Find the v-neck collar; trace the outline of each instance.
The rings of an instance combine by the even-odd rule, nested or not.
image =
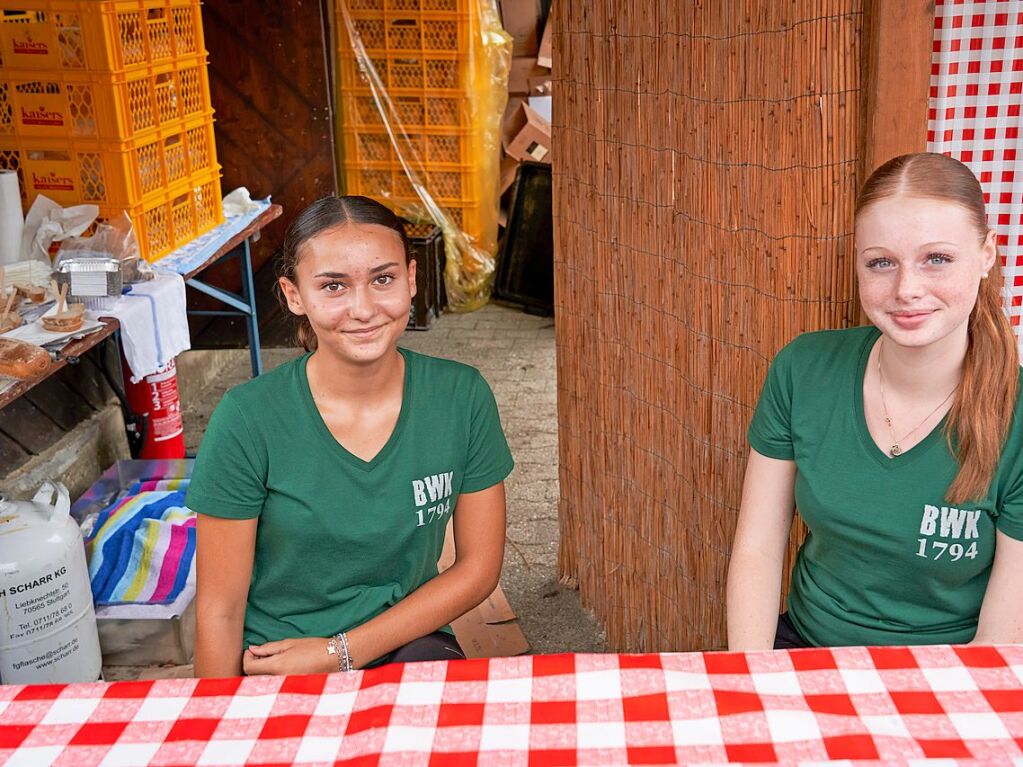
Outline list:
[[[307,375],[307,365],[312,353],[308,353],[298,366],[303,399],[320,438],[326,442],[330,450],[346,463],[368,473],[385,461],[396,448],[401,439],[411,408],[411,401],[413,386],[413,366],[410,352],[398,346],[398,352],[402,355],[404,363],[404,380],[402,400],[398,418],[387,441],[370,461],[366,461],[352,453],[339,442],[330,431],[317,407],[311,391]]]
[[[880,330],[873,326],[862,349],[853,383],[854,389],[854,405],[856,425],[863,448],[881,467],[888,471],[894,471],[913,463],[944,439],[944,429],[947,413],[919,443],[897,456],[889,457],[876,443],[870,433],[866,420],[863,392],[866,372],[871,352],[881,335]]]

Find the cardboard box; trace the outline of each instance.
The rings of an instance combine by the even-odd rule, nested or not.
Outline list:
[[[542,37],[539,45],[537,57],[537,64],[548,69],[552,69],[552,40],[553,14],[548,16],[548,20],[544,28]]]
[[[513,184],[518,173],[519,163],[516,159],[507,156],[503,156],[501,162],[499,195],[503,195]]]
[[[529,93],[529,97],[538,96],[550,96],[552,92],[552,82],[550,76],[546,76],[530,77],[528,81]]]
[[[450,624],[457,640],[468,658],[497,657],[508,657],[523,654],[529,650],[529,645],[518,624],[515,616],[499,584],[488,599]],[[438,571],[443,572],[455,562],[455,551],[452,526],[449,522],[446,530],[445,541],[441,556],[438,562]]]
[[[535,79],[540,78],[550,80],[549,71],[536,65],[536,60],[532,57],[516,57],[512,59],[509,76],[508,89],[509,94],[525,96],[529,94],[531,78]]]
[[[507,155],[518,160],[551,163],[551,124],[524,102],[503,126],[502,141]]]
[[[503,27],[513,39],[512,56],[526,56],[535,58],[539,49],[540,33],[541,9],[539,0],[501,0],[500,6]]]
[[[526,102],[526,96],[509,96],[509,98],[501,122],[502,126],[508,122],[519,109],[520,105]]]

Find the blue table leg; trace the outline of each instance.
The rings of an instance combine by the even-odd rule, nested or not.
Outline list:
[[[245,320],[249,345],[252,376],[256,377],[262,373],[259,332],[250,247],[250,239],[245,239],[242,244],[217,261],[237,257],[241,260],[242,286],[240,295],[210,285],[194,277],[186,280],[186,284],[230,307],[228,310],[187,310],[189,314],[204,316],[242,316]]]
[[[252,373],[253,377],[261,375],[262,369],[258,323],[250,248],[250,239],[243,241],[244,251],[242,258],[243,267],[242,272],[243,281],[242,288],[242,298],[248,303],[249,311],[246,321]]]

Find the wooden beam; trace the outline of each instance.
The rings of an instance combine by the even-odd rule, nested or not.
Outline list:
[[[925,150],[934,18],[934,4],[932,0],[865,0],[864,8],[861,94],[861,146],[858,179],[861,184],[876,167],[894,156]]]

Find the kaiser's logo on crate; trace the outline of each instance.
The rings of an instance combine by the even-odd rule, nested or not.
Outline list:
[[[49,174],[39,175],[33,171],[32,176],[32,184],[36,190],[61,191],[74,191],[74,182],[72,178],[60,175],[52,170]]]
[[[21,122],[25,125],[50,126],[63,126],[65,122],[63,114],[59,112],[47,110],[43,105],[36,109],[31,109],[21,108]]]
[[[12,41],[13,49],[13,53],[17,55],[49,55],[49,45],[45,42],[33,40],[30,34],[26,34],[23,38],[14,38]]]

